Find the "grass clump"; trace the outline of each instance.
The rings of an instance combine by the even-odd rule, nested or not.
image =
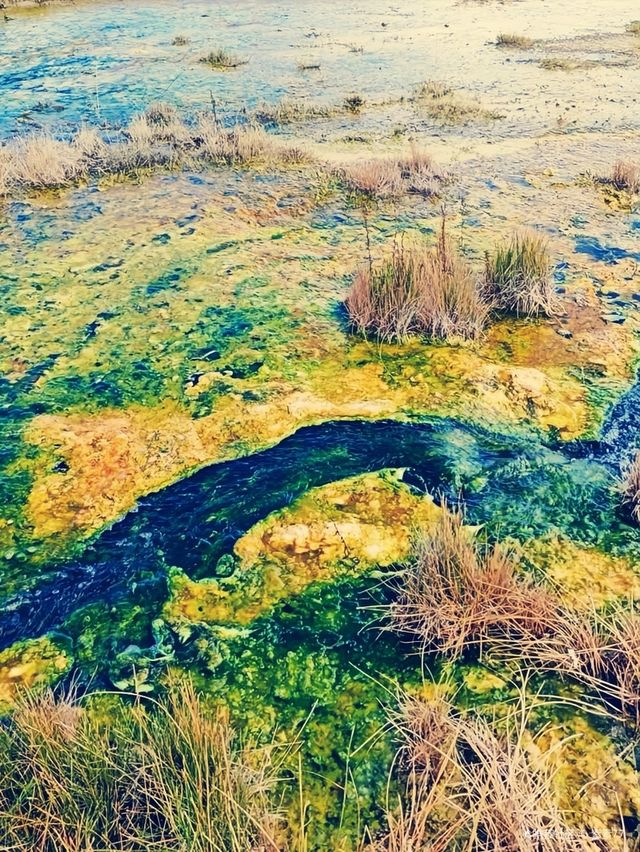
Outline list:
[[[191,40],[187,36],[181,35],[176,35],[172,41],[172,46],[185,46],[189,44]]]
[[[223,48],[218,48],[201,57],[200,62],[205,64],[213,69],[224,70],[233,69],[248,63],[243,58],[230,52]]]
[[[586,832],[573,831],[565,822],[556,801],[552,771],[547,760],[532,758],[537,749],[536,739],[527,732],[528,711],[525,705],[509,710],[499,727],[474,713],[459,713],[441,696],[431,701],[409,697],[391,720],[401,744],[395,763],[401,781],[398,805],[389,809],[387,816],[388,829],[370,848],[370,852],[412,852],[423,849],[438,852],[461,850],[525,852],[584,852],[593,848]]]
[[[399,197],[406,192],[420,194],[426,197],[437,195],[440,185],[449,176],[437,168],[429,154],[412,142],[407,155],[398,159],[386,158],[374,158],[355,162],[337,170],[336,174],[348,189],[355,193],[359,193],[372,199],[379,199]]]
[[[609,181],[612,186],[619,190],[625,190],[632,193],[636,193],[640,192],[640,168],[635,164],[628,161],[618,160],[614,165]]]
[[[619,604],[602,611],[574,610],[566,607],[554,591],[534,582],[523,572],[518,571],[513,559],[501,547],[479,547],[469,530],[464,528],[460,512],[446,511],[445,505],[437,526],[416,543],[413,558],[405,570],[394,578],[394,598],[386,612],[391,629],[415,643],[420,652],[436,651],[454,660],[469,652],[481,657],[487,655],[495,661],[518,664],[538,673],[551,672],[585,687],[611,710],[640,721],[640,615],[635,608]]]
[[[154,849],[187,849],[191,852],[246,852],[255,848],[273,852],[279,848],[275,838],[278,820],[270,801],[276,779],[269,750],[241,749],[235,741],[231,728],[222,715],[209,713],[190,683],[174,686],[168,697],[151,705],[137,704],[101,721],[71,696],[56,699],[51,692],[35,697],[21,697],[11,719],[0,730],[0,836],[6,849],[69,852],[93,849],[149,850]]]
[[[390,257],[378,265],[372,263],[357,273],[345,302],[351,326],[358,332],[385,342],[402,341],[412,335],[422,335],[442,339],[454,338],[475,339],[481,335],[488,317],[489,309],[482,292],[481,285],[466,262],[452,248],[446,235],[444,221],[437,245],[430,249],[418,243],[409,247],[397,242]]]
[[[497,248],[492,255],[487,254],[485,274],[487,288],[492,295],[497,308],[523,316],[552,316],[555,311],[556,298],[552,278],[551,260],[545,240],[534,233],[523,233],[515,236],[508,243]]]
[[[351,94],[344,98],[343,104],[346,111],[356,114],[360,112],[365,105],[366,102],[363,96],[356,94]]]
[[[522,50],[531,48],[535,43],[535,41],[529,37],[512,33],[500,33],[496,38],[496,44],[498,47],[502,47]]]
[[[548,632],[556,617],[556,603],[551,595],[516,572],[515,565],[510,555],[498,546],[481,548],[463,523],[463,517],[460,511],[447,511],[445,505],[435,529],[417,542],[413,561],[402,574],[396,600],[391,605],[389,612],[392,627],[396,632],[414,637],[425,650],[437,650],[454,659],[460,657],[467,647],[474,646],[480,650],[494,639],[541,637]]]
[[[285,97],[276,104],[272,105],[264,103],[259,106],[255,114],[255,119],[262,124],[282,125],[306,121],[317,118],[326,118],[335,114],[335,108],[327,105],[310,103],[304,100]]]
[[[632,34],[640,36],[640,20],[635,20],[626,25],[626,31]]]

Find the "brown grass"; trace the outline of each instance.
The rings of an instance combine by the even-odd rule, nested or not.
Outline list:
[[[404,781],[398,805],[388,811],[388,831],[370,848],[382,852],[404,852],[464,850],[476,852],[569,852],[592,849],[583,833],[573,831],[565,824],[554,798],[551,772],[545,763],[533,765],[526,733],[527,711],[523,706],[512,711],[503,723],[501,733],[480,716],[459,714],[444,700],[408,699],[394,720],[401,744],[396,765]]]
[[[534,232],[523,232],[514,236],[508,243],[498,247],[492,255],[487,254],[485,275],[487,287],[499,309],[514,313],[520,316],[552,316],[556,313],[557,299],[552,278],[552,264],[546,241]]]
[[[346,301],[346,306],[352,327],[359,333],[376,337],[380,341],[402,341],[414,334],[443,339],[454,337],[473,339],[480,336],[488,318],[489,308],[483,297],[480,285],[469,266],[450,246],[444,223],[437,245],[430,249],[419,243],[409,246],[396,242],[391,256],[380,264],[364,267],[356,275]]]
[[[448,179],[448,175],[437,167],[429,154],[414,143],[411,143],[409,154],[398,159],[386,158],[375,158],[359,161],[337,170],[336,174],[349,190],[377,199],[398,197],[408,192],[430,197],[437,194],[442,183]]]
[[[441,517],[433,531],[417,541],[414,558],[401,576],[396,599],[390,606],[389,615],[393,629],[401,634],[413,636],[424,650],[435,650],[454,658],[460,657],[467,647],[473,646],[481,652],[484,646],[502,638],[536,640],[551,630],[557,618],[557,604],[552,595],[517,572],[512,557],[500,547],[481,546],[463,523],[461,511],[448,511],[444,505]]]
[[[627,161],[619,160],[614,165],[609,183],[619,190],[626,190],[633,193],[640,193],[640,167],[633,163]]]
[[[534,40],[525,36],[512,33],[500,33],[496,38],[496,46],[517,49],[529,49],[535,44]]]
[[[48,133],[34,134],[17,139],[0,148],[0,196],[22,190],[64,187],[91,178],[98,179],[110,175],[131,175],[156,167],[194,167],[207,162],[242,165],[258,161],[272,163],[295,163],[303,160],[306,155],[298,148],[276,140],[261,128],[250,125],[228,129],[221,127],[209,114],[202,114],[190,123],[183,121],[174,107],[160,102],[151,105],[146,112],[134,117],[120,135],[114,139],[101,135],[95,128],[81,128],[71,140],[58,140]]]
[[[83,709],[72,695],[58,700],[50,693],[20,700],[11,720],[0,731],[0,835],[3,849],[48,852],[81,852],[85,850],[114,849],[141,852],[153,849],[187,849],[191,852],[275,852],[279,847],[274,837],[277,823],[270,801],[275,779],[268,751],[242,750],[235,744],[231,728],[222,716],[208,713],[191,685],[183,684],[150,710],[140,704],[103,722]]]
[[[602,612],[585,613],[567,608],[553,591],[537,584],[518,570],[509,554],[499,547],[481,546],[464,525],[460,511],[447,511],[443,503],[443,511],[436,527],[416,543],[414,556],[405,570],[394,578],[394,598],[386,612],[392,630],[416,643],[421,652],[435,650],[455,660],[468,650],[480,655],[488,651],[494,659],[518,663],[537,672],[552,672],[579,682],[611,708],[640,722],[640,615],[635,609],[619,605]]]

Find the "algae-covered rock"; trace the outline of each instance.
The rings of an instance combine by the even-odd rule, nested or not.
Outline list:
[[[37,689],[52,685],[62,677],[71,667],[73,660],[68,643],[48,635],[37,639],[19,642],[0,652],[0,712],[6,712],[11,706],[17,692],[22,689]]]
[[[275,605],[279,600],[299,594],[312,583],[327,583],[344,576],[356,576],[378,567],[401,562],[409,555],[413,530],[431,525],[440,511],[429,497],[416,494],[401,480],[401,471],[383,471],[350,478],[311,490],[287,508],[274,513],[257,524],[236,542],[234,549],[237,564],[230,578],[209,579],[196,582],[176,571],[172,578],[172,595],[164,610],[164,616],[173,627],[185,619],[191,621],[248,623]]]

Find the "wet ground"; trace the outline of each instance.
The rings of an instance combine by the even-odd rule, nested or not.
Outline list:
[[[215,108],[226,121],[245,120],[258,104],[288,97],[339,108],[331,115],[268,128],[299,141],[317,160],[290,166],[166,172],[0,201],[0,402],[1,700],[9,701],[16,685],[90,675],[99,685],[144,693],[160,690],[169,671],[188,670],[253,733],[290,735],[305,723],[316,848],[353,848],[360,805],[375,826],[392,748],[379,733],[395,683],[418,689],[425,673],[403,645],[371,628],[372,608],[385,600],[378,574],[408,557],[409,531],[432,522],[440,496],[464,500],[472,524],[483,524],[491,539],[510,539],[571,601],[629,599],[639,592],[640,535],[620,501],[616,478],[638,439],[637,341],[640,301],[640,210],[637,199],[597,183],[618,158],[638,159],[640,39],[624,29],[638,13],[632,2],[399,3],[395,4],[194,3],[86,3],[10,11],[0,30],[0,131],[4,138],[42,126],[64,135],[84,121],[116,128],[153,100],[167,100],[187,111]],[[497,318],[480,343],[378,345],[349,334],[343,304],[352,274],[367,258],[367,230],[377,258],[400,230],[433,239],[444,204],[452,237],[478,270],[486,250],[521,226],[537,228],[548,238],[561,310],[552,319]],[[366,213],[333,177],[332,166],[375,155],[406,153],[411,140],[425,146],[452,175],[438,200],[412,196],[371,206]],[[410,99],[419,82],[438,79],[477,109],[452,125]],[[615,824],[619,806],[633,820],[635,769],[628,761],[604,783],[597,824]],[[505,699],[511,686],[477,687],[486,673],[467,663],[451,672],[464,704]],[[583,765],[612,749],[607,726],[571,711],[561,723],[599,728],[605,746],[584,735]],[[222,73],[197,62],[202,54],[221,45],[249,62]],[[536,40],[526,49],[497,48],[494,37],[504,30]],[[345,762],[351,761],[358,793],[343,807]],[[354,92],[366,99],[357,115],[340,106]],[[544,58],[560,58],[581,67],[541,68]],[[349,750],[373,737],[372,744],[352,759]]]

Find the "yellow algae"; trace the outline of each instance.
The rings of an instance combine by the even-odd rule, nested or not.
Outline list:
[[[37,639],[17,643],[0,652],[0,712],[6,712],[11,706],[17,691],[21,689],[50,685],[62,676],[69,668],[72,662],[67,652],[57,645],[48,636]]]
[[[369,343],[354,344],[345,363],[326,362],[302,376],[297,390],[288,381],[259,379],[266,401],[246,401],[238,388],[217,400],[210,415],[194,418],[172,402],[153,407],[136,406],[92,414],[41,415],[30,421],[24,438],[46,450],[33,465],[35,480],[26,508],[36,536],[73,533],[84,535],[98,529],[133,507],[138,497],[169,484],[199,466],[228,459],[275,444],[299,428],[341,418],[377,419],[415,414],[453,414],[495,422],[496,418],[512,423],[525,422],[533,415],[541,426],[555,426],[565,438],[574,437],[583,430],[588,418],[584,392],[577,380],[554,381],[533,368],[509,368],[488,362],[467,348],[436,348],[431,354],[417,343],[380,352]],[[52,472],[51,458],[65,460],[65,472]],[[410,371],[406,382],[397,381],[396,371]],[[423,361],[410,367],[416,354]]]
[[[174,577],[172,598],[165,607],[164,616],[173,625],[185,619],[191,621],[248,623],[283,598],[301,593],[310,583],[329,582],[339,576],[360,574],[376,566],[387,566],[406,559],[410,551],[412,533],[417,528],[433,523],[439,511],[430,498],[418,496],[399,480],[397,472],[388,471],[353,477],[311,490],[287,508],[274,513],[256,525],[237,541],[233,551],[238,561],[232,584],[215,580],[193,581],[180,573]]]
[[[526,559],[543,571],[558,589],[563,599],[568,605],[584,608],[601,605],[617,598],[640,599],[640,569],[625,558],[610,555],[596,549],[583,546],[564,538],[554,537],[528,541],[523,547],[523,553]]]
[[[530,745],[532,758],[543,760],[553,773],[553,787],[559,805],[564,812],[568,823],[583,831],[588,829],[608,841],[607,849],[627,850],[621,826],[621,816],[635,816],[640,810],[640,775],[633,767],[631,761],[618,754],[610,738],[596,730],[584,717],[576,715],[559,724],[549,727],[536,738],[535,745]]]
[[[474,693],[483,694],[498,689],[503,689],[506,685],[506,681],[486,668],[478,665],[471,667],[465,667],[462,675],[462,679],[465,687]]]

